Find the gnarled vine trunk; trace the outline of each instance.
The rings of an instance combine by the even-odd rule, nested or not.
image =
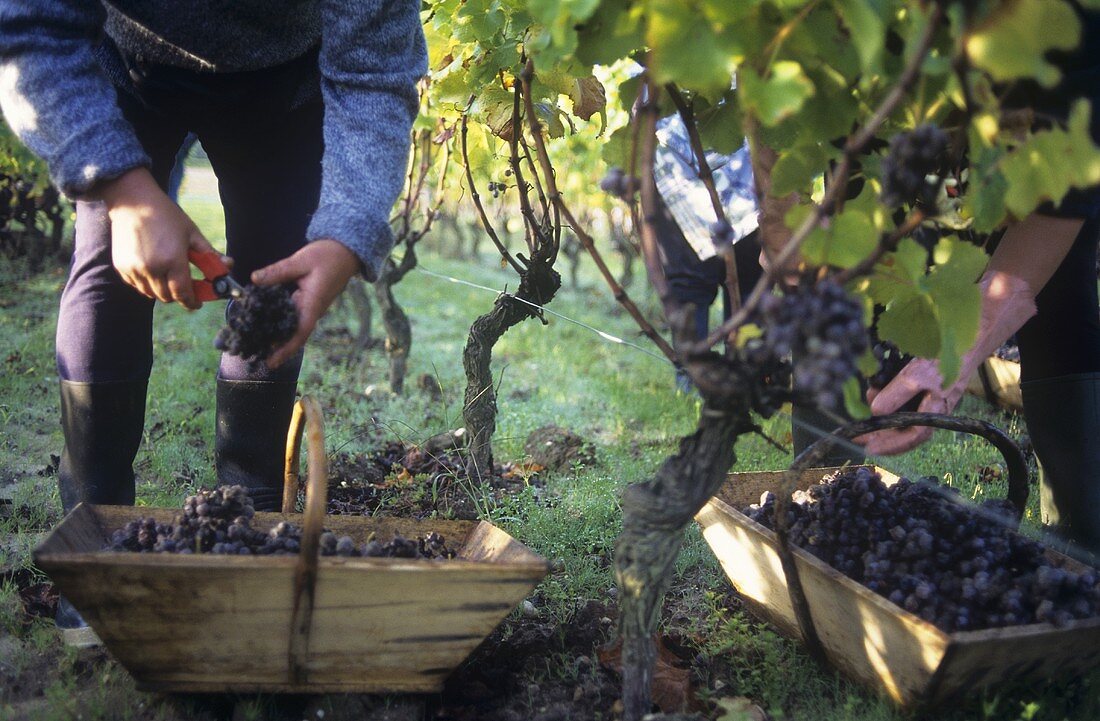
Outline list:
[[[491,366],[493,347],[508,329],[528,318],[539,316],[538,310],[527,303],[543,306],[550,301],[561,285],[561,277],[548,260],[535,256],[522,274],[519,289],[514,296],[503,294],[498,297],[491,311],[477,318],[472,325],[463,353],[463,365],[467,380],[464,401],[463,416],[469,439],[469,453],[466,468],[469,478],[479,479],[490,476],[493,468],[493,457],[491,439],[495,429],[497,406]]]
[[[667,459],[650,480],[629,486],[623,496],[623,529],[616,546],[615,562],[617,583],[620,590],[620,632],[622,644],[624,720],[634,721],[651,712],[651,687],[655,656],[654,638],[665,594],[671,582],[673,567],[683,541],[683,531],[706,501],[719,489],[735,460],[734,443],[738,435],[747,430],[744,414],[730,413],[704,408],[695,433],[682,439],[678,454]]]
[[[357,327],[355,343],[357,348],[365,349],[371,346],[373,341],[372,333],[373,317],[373,309],[370,298],[367,294],[363,283],[353,279],[347,286],[347,296],[353,312],[357,320]]]
[[[386,334],[385,347],[389,363],[389,385],[392,392],[398,395],[403,394],[408,360],[412,340],[410,320],[396,299],[393,293],[393,273],[384,271],[375,285],[375,295],[381,315],[382,324]],[[392,262],[387,261],[387,271],[392,266]]]

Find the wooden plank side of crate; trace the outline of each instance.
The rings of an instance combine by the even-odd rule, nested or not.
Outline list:
[[[1009,410],[1022,411],[1022,392],[1020,386],[1020,363],[995,357],[984,360],[980,371],[976,372],[969,380],[966,388],[967,392],[978,397],[987,398],[989,394],[993,396],[992,400],[998,405]],[[982,371],[989,384],[989,390],[988,394],[981,376]]]
[[[355,569],[323,569],[319,578],[310,639],[307,669],[309,680],[339,679],[348,667],[360,669],[366,677],[404,672],[421,676],[426,691],[441,682],[447,671],[457,666],[531,590],[541,577],[522,572],[446,574],[446,569],[403,569],[397,572],[355,573]]]
[[[1100,663],[1100,618],[1072,621],[1061,629],[1046,623],[952,634],[948,652],[929,692],[928,701],[934,703],[948,699],[960,692],[989,686],[1011,680],[1047,680],[1058,677],[1069,677],[1094,668]]]
[[[155,566],[111,563],[107,553],[101,563],[46,560],[42,567],[66,594],[119,661],[140,682],[155,682],[163,669],[190,669],[206,678],[225,679],[225,689],[234,684],[286,679],[288,671],[287,651],[292,595],[292,568],[282,562],[259,568],[239,563],[250,559],[231,559],[234,563],[201,567],[173,564]]]
[[[445,678],[546,574],[546,561],[489,523],[328,517],[325,527],[363,542],[371,535],[416,537],[432,529],[445,535],[460,555],[451,561],[326,557],[321,560],[307,665],[310,676],[306,685],[289,682],[288,645],[296,556],[273,557],[107,553],[100,550],[112,530],[141,515],[169,521],[175,510],[84,505],[68,516],[35,551],[36,562],[55,580],[142,688],[166,691],[376,692],[437,691]],[[257,514],[253,525],[261,529],[283,520],[300,523],[301,515]]]
[[[867,683],[901,704],[911,704],[922,697],[947,648],[948,637],[933,626],[907,613],[897,613],[897,607],[801,550],[795,549],[796,562],[819,636],[833,663],[847,675]],[[706,538],[738,591],[762,611],[765,617],[788,635],[800,637],[779,557],[774,533],[754,522],[716,497],[709,502],[696,517]]]

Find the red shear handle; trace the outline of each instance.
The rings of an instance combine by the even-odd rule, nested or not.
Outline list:
[[[211,251],[203,252],[188,250],[188,260],[202,271],[204,279],[193,279],[193,289],[197,300],[204,303],[221,299],[214,287],[212,281],[217,278],[228,275],[230,271],[219,253]]]

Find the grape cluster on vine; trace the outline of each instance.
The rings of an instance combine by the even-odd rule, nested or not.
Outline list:
[[[716,247],[720,247],[732,245],[734,241],[734,231],[728,220],[722,218],[715,221],[710,225],[709,230],[713,241]]]
[[[214,490],[204,490],[185,499],[182,510],[170,524],[158,523],[154,518],[137,518],[113,533],[107,549],[111,551],[184,554],[207,553],[229,555],[293,555],[301,551],[302,529],[288,522],[279,522],[265,532],[252,527],[254,504],[246,489],[240,486],[224,486]],[[320,538],[320,551],[322,556],[451,559],[456,555],[439,533],[431,532],[416,539],[408,539],[398,535],[383,543],[372,536],[365,544],[358,544],[349,536],[338,537],[330,531],[324,531]]]
[[[287,341],[297,332],[299,320],[297,308],[291,298],[296,286],[286,284],[271,286],[246,286],[243,297],[230,301],[226,311],[226,325],[219,331],[214,344],[217,349],[242,358],[251,363],[257,363]]]
[[[490,181],[488,184],[488,188],[493,198],[495,199],[499,198],[500,194],[508,188],[504,183],[500,183],[495,181]]]
[[[867,335],[864,327],[862,306],[838,284],[828,278],[815,283],[803,283],[787,294],[764,296],[752,321],[764,331],[761,336],[748,341],[739,353],[750,366],[771,369],[780,361],[793,356],[793,383],[796,398],[805,398],[823,407],[835,407],[840,398],[841,386],[857,372],[857,358],[867,349]]]
[[[938,126],[927,124],[910,131],[897,134],[891,139],[889,149],[881,164],[882,178],[881,201],[889,207],[895,208],[905,204],[918,202],[925,205],[934,205],[947,163],[948,135]]]
[[[845,469],[804,491],[797,492],[786,516],[790,540],[846,575],[907,610],[948,632],[1048,622],[1058,625],[1100,614],[1100,578],[1092,569],[1078,573],[1049,559],[1042,544],[1015,532],[1011,507],[1004,501],[987,502],[980,510],[957,501],[957,490],[928,481],[914,482],[904,479],[886,487],[879,474],[867,468]],[[750,519],[774,529],[775,497],[767,492],[760,501],[743,511]]]
[[[634,195],[639,185],[638,179],[627,176],[627,175],[621,167],[611,167],[599,183],[601,190],[623,201],[629,201]]]

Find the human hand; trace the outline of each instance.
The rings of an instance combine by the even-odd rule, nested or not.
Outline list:
[[[187,251],[216,252],[191,220],[159,187],[148,170],[139,167],[105,184],[96,195],[106,203],[111,224],[112,263],[124,281],[145,296],[165,302],[177,302],[193,311],[202,305],[195,297]]]
[[[958,404],[965,389],[965,378],[961,378],[944,390],[938,360],[918,358],[911,360],[882,390],[868,389],[867,398],[873,415],[881,415],[896,412],[912,399],[920,397],[919,412],[950,414]],[[863,444],[868,455],[893,455],[913,449],[930,439],[934,429],[921,426],[878,431],[858,437],[855,442]]]
[[[356,255],[344,245],[334,240],[323,239],[311,242],[289,257],[252,273],[251,279],[254,284],[264,286],[286,283],[296,283],[298,287],[292,297],[299,311],[298,331],[285,344],[274,350],[265,363],[271,368],[275,368],[296,354],[303,346],[321,317],[355,274],[359,271],[360,263]]]

